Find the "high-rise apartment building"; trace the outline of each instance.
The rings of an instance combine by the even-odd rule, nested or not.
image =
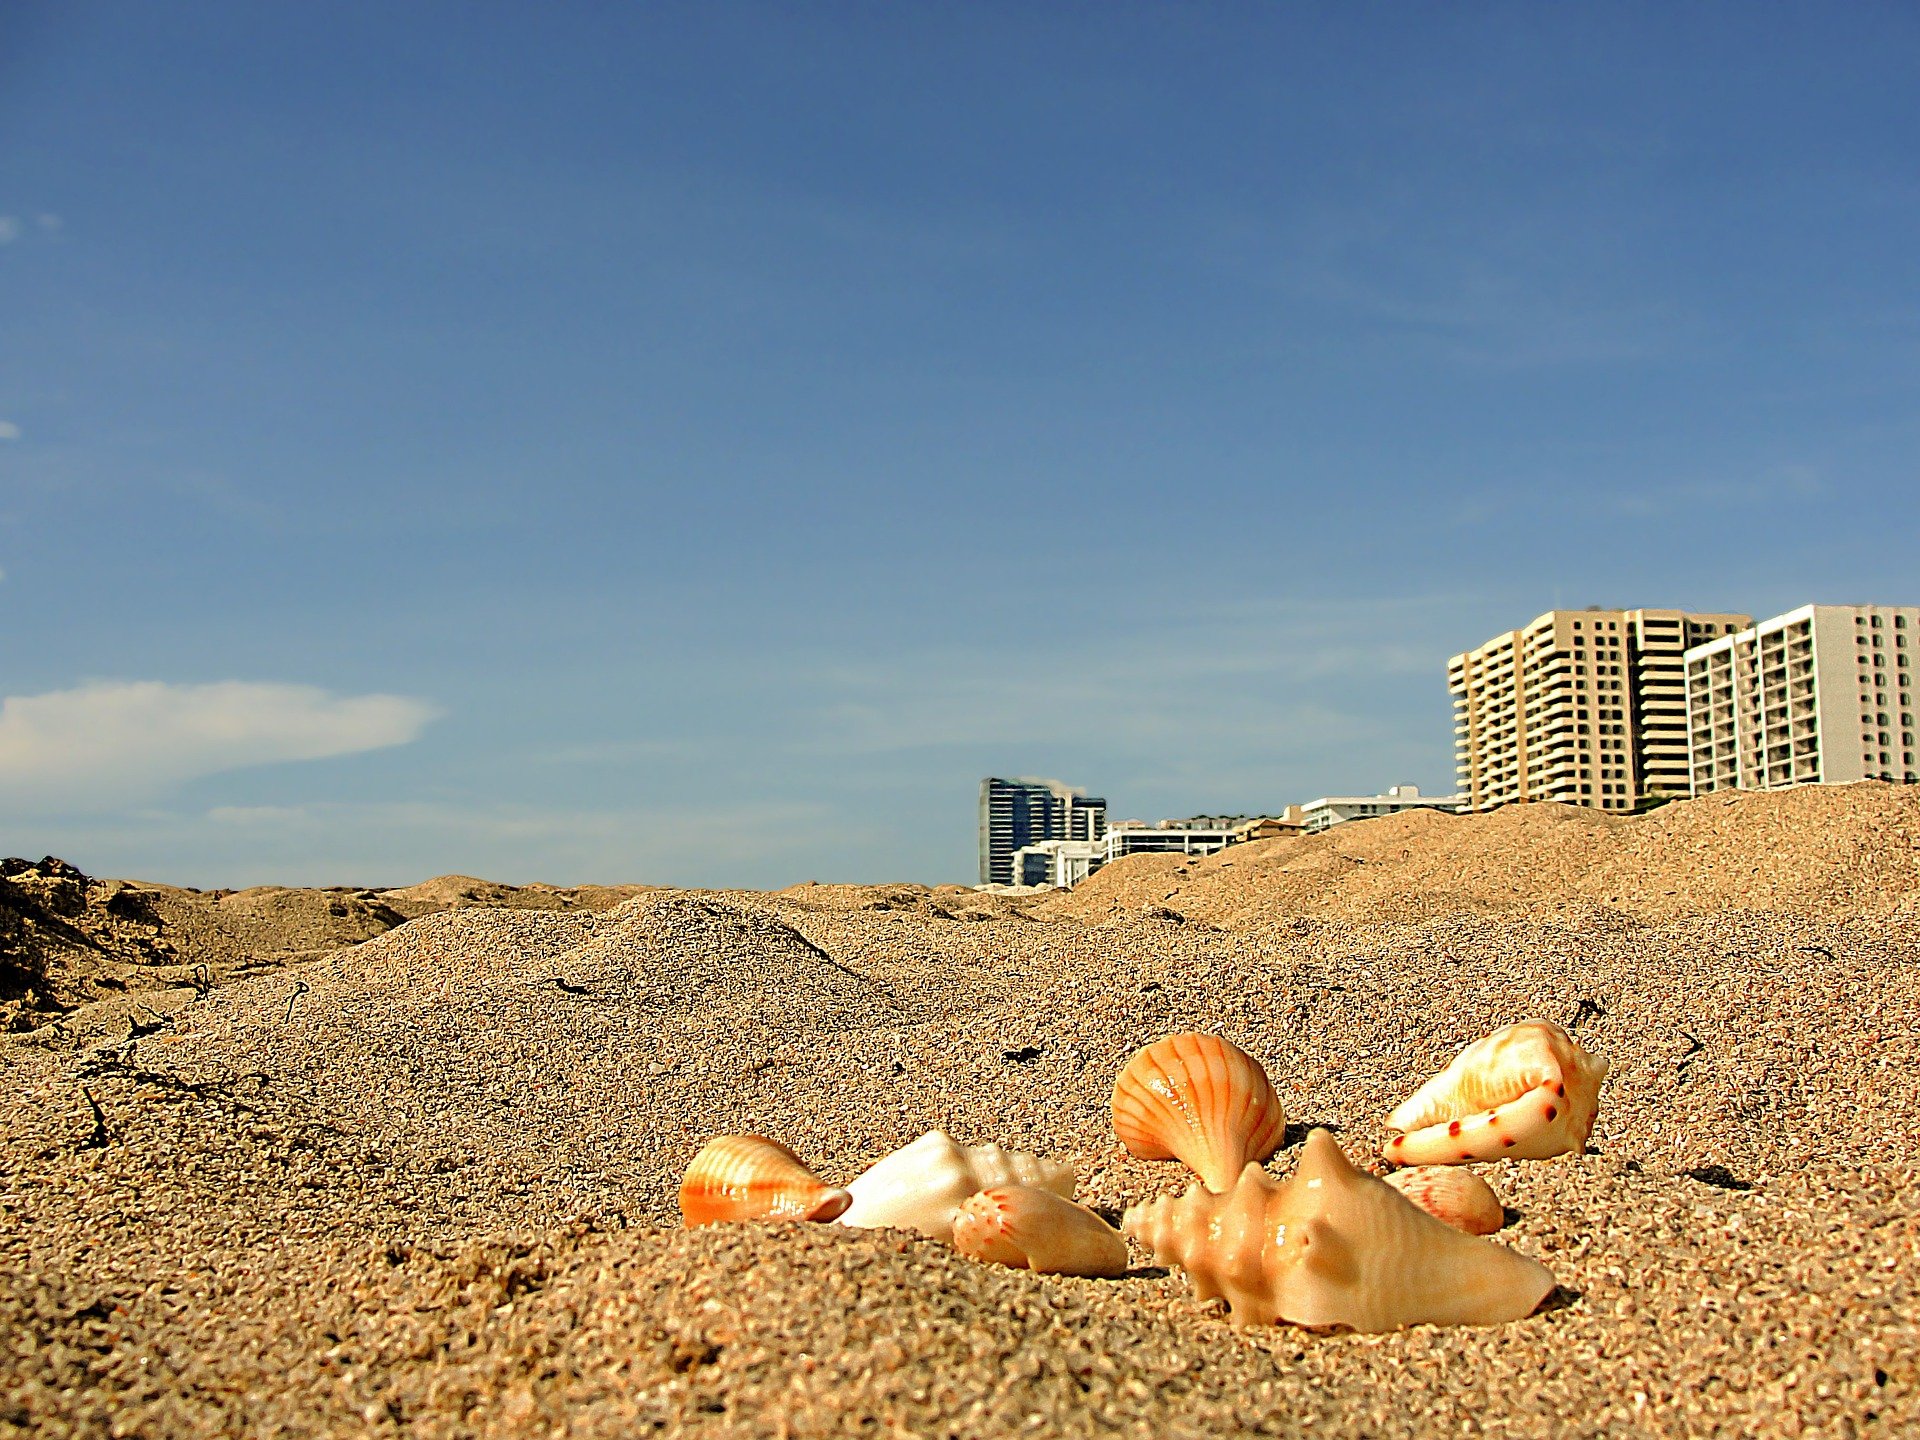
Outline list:
[[[1920,666],[1920,607],[1807,605],[1689,650],[1686,659],[1692,794],[1727,788],[1759,789],[1806,783],[1839,783],[1874,778],[1920,783],[1920,697],[1914,673]]]
[[[980,882],[998,884],[1015,883],[1013,852],[1045,840],[1099,840],[1106,830],[1106,801],[1052,780],[988,777],[980,785],[979,832]]]
[[[1643,609],[1590,610],[1549,612],[1448,661],[1459,787],[1467,809],[1486,810],[1514,801],[1551,800],[1625,812],[1646,800],[1690,793],[1685,654],[1688,649],[1751,624],[1751,616]]]

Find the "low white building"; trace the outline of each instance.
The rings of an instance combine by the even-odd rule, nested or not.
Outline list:
[[[1022,847],[1013,853],[1012,867],[1015,886],[1069,888],[1106,864],[1132,854],[1211,855],[1237,842],[1262,837],[1261,821],[1222,816],[1220,825],[1197,825],[1186,822],[1117,822],[1098,840],[1049,840]]]
[[[1022,887],[1050,886],[1056,888],[1069,888],[1085,878],[1103,862],[1101,843],[1094,841],[1055,839],[1024,846],[1012,853],[1012,870],[1015,884]]]
[[[1398,784],[1379,795],[1324,797],[1307,802],[1299,808],[1307,833],[1317,833],[1340,823],[1419,809],[1432,809],[1455,813],[1464,811],[1467,801],[1464,795],[1426,796],[1413,784]]]
[[[1920,683],[1920,607],[1807,605],[1685,651],[1691,790],[1696,795],[1727,788],[1764,789],[1807,783],[1845,783],[1867,779],[1920,783]]]
[[[1190,855],[1210,855],[1236,841],[1238,825],[1206,828],[1166,824],[1153,826],[1137,823],[1122,822],[1108,830],[1097,844],[1102,865],[1127,855],[1142,853],[1174,853]]]

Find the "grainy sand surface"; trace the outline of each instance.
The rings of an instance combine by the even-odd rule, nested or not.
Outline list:
[[[1068,896],[1006,900],[949,888],[806,886],[779,895],[652,890],[604,910],[445,908],[328,956],[230,981],[96,1003],[0,1048],[0,1434],[1354,1435],[1911,1434],[1920,1431],[1920,792],[1875,785],[1690,802],[1629,822],[1543,805],[1483,817],[1401,816],[1189,863],[1125,862]],[[685,1162],[712,1133],[769,1132],[837,1181],[932,1127],[1076,1160],[1088,1202],[1108,1210],[1186,1186],[1181,1167],[1126,1157],[1107,1122],[1110,1083],[1131,1050],[1174,1029],[1217,1029],[1264,1061],[1296,1125],[1269,1170],[1288,1173],[1308,1124],[1329,1125],[1356,1159],[1377,1155],[1384,1112],[1473,1037],[1534,1013],[1558,1020],[1612,1063],[1590,1155],[1481,1167],[1515,1217],[1498,1238],[1547,1264],[1562,1289],[1540,1314],[1507,1326],[1363,1336],[1233,1328],[1178,1275],[1143,1266],[1116,1282],[1039,1277],[975,1264],[920,1237],[826,1226],[678,1228],[674,1194]]]

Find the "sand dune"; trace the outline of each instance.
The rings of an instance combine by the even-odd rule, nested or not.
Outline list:
[[[1920,1424],[1920,1094],[1920,916],[1913,907],[1915,795],[1876,787],[1697,802],[1626,822],[1545,807],[1478,817],[1406,816],[1182,866],[1128,861],[1071,895],[1016,902],[911,886],[803,886],[784,893],[644,891],[607,908],[437,908],[346,949],[218,984],[108,1000],[0,1045],[0,1433],[780,1434],[1904,1434]],[[1108,1209],[1185,1186],[1180,1167],[1129,1158],[1111,1137],[1105,1101],[1129,1051],[1175,1028],[1218,1029],[1266,1061],[1295,1125],[1270,1170],[1286,1173],[1309,1123],[1332,1125],[1352,1156],[1376,1155],[1385,1111],[1469,1038],[1528,1013],[1557,1019],[1613,1062],[1590,1155],[1483,1169],[1516,1218],[1499,1238],[1548,1265],[1563,1289],[1544,1312],[1509,1326],[1368,1336],[1233,1330],[1176,1275],[1140,1268],[1117,1282],[1058,1279],[978,1266],[918,1237],[833,1227],[678,1229],[674,1197],[681,1168],[713,1132],[777,1134],[835,1181],[931,1127],[1074,1159],[1089,1203]]]
[[[205,986],[325,955],[437,910],[466,907],[597,911],[609,908],[649,887],[507,885],[451,874],[398,890],[269,887],[204,891],[150,882],[96,879],[62,860],[0,860],[0,1031],[31,1030],[92,1001],[185,985]]]
[[[1031,907],[1040,916],[1086,920],[1155,906],[1220,926],[1239,928],[1278,918],[1436,915],[1461,910],[1492,913],[1576,900],[1593,900],[1648,918],[1756,907],[1835,915],[1893,906],[1920,891],[1920,788],[1873,783],[1713,796],[1669,805],[1641,817],[1619,817],[1561,804],[1515,806],[1472,818],[1422,810],[1338,827],[1323,834],[1234,847],[1206,859],[1139,855],[1105,868],[1079,887]]]

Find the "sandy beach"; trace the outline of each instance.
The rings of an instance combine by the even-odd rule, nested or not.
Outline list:
[[[1920,790],[1874,784],[1702,798],[1630,819],[1542,804],[1464,818],[1424,811],[1188,859],[1129,859],[1065,894],[991,897],[958,887],[808,885],[776,893],[500,886],[454,877],[405,890],[203,892],[16,871],[10,992],[0,1083],[0,1435],[502,1435],[1908,1435],[1920,1420]],[[1537,1314],[1509,1325],[1362,1335],[1236,1328],[1143,1254],[1120,1280],[1050,1278],[974,1263],[920,1236],[826,1225],[680,1227],[676,1187],[693,1152],[715,1133],[773,1134],[837,1184],[930,1128],[1076,1163],[1084,1201],[1105,1212],[1188,1185],[1182,1166],[1127,1156],[1107,1114],[1113,1076],[1134,1048],[1174,1030],[1221,1032],[1264,1063],[1293,1123],[1269,1173],[1289,1174],[1309,1126],[1327,1126],[1356,1162],[1378,1158],[1386,1113],[1471,1039],[1532,1015],[1555,1020],[1611,1063],[1590,1154],[1480,1167],[1511,1213],[1497,1240],[1545,1263],[1561,1287]]]

